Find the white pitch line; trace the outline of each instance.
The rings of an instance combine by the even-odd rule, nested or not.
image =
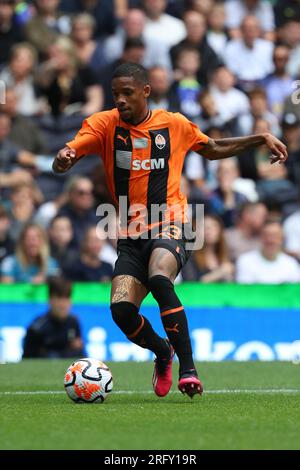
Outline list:
[[[268,394],[296,394],[300,393],[300,389],[221,389],[217,390],[208,390],[204,391],[204,394]],[[38,391],[6,391],[0,392],[0,396],[34,395],[54,395],[65,394],[65,391],[61,390],[56,390],[50,391],[40,390]],[[134,390],[136,391],[128,390],[117,390],[112,392],[115,394],[122,395],[145,394],[153,394],[153,390]],[[179,393],[176,391],[172,391],[169,393]]]

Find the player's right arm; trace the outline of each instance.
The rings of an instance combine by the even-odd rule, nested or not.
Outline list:
[[[67,143],[65,147],[59,151],[53,162],[52,166],[54,173],[64,173],[71,169],[83,156],[90,154],[95,154],[102,155],[103,151],[103,145],[105,133],[105,121],[101,113],[97,113],[84,121],[82,127],[73,140]]]

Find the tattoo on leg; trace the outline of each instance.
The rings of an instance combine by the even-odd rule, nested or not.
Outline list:
[[[119,279],[118,280],[118,284],[115,292],[112,299],[112,303],[123,301],[125,301],[128,299],[128,295],[130,288],[132,284],[132,278],[126,275],[121,275]]]

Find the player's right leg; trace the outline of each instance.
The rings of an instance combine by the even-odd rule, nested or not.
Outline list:
[[[169,358],[171,348],[167,341],[156,334],[147,318],[138,313],[142,301],[148,292],[145,286],[136,278],[130,275],[124,275],[119,275],[114,277],[112,282],[111,299],[111,311],[113,319],[118,326],[130,341],[153,352],[159,358]],[[163,396],[167,393],[161,393],[160,396]]]

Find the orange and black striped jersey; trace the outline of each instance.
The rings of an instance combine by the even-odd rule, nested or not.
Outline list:
[[[182,209],[187,203],[186,198],[180,191],[182,169],[186,153],[190,150],[199,151],[208,141],[208,137],[200,131],[198,127],[179,113],[173,113],[162,110],[149,111],[147,118],[137,126],[122,121],[116,108],[112,110],[97,113],[86,119],[74,140],[68,142],[67,146],[76,150],[78,158],[86,154],[99,154],[103,160],[108,187],[117,205],[121,196],[126,196],[128,200],[128,207],[135,205],[142,205],[149,209],[152,204],[165,205],[170,208],[176,206]],[[179,221],[183,221],[182,215]]]

